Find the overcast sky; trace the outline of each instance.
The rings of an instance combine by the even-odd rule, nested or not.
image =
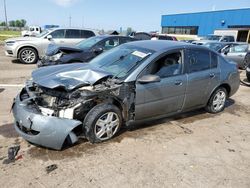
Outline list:
[[[38,25],[42,26],[48,24],[56,24],[64,27],[69,25],[69,18],[71,15],[71,25],[75,27],[81,27],[83,26],[88,28],[103,29],[107,30],[112,29],[119,30],[120,26],[124,29],[131,27],[136,30],[147,31],[158,30],[160,29],[161,15],[191,12],[196,12],[228,9],[249,8],[250,6],[250,0],[6,0],[7,8],[8,20],[22,19],[22,18],[27,20],[28,25]],[[4,15],[3,0],[0,0],[0,21],[4,21]]]

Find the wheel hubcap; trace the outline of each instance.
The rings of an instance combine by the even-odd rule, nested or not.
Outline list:
[[[226,95],[225,92],[221,91],[219,91],[214,97],[213,102],[213,106],[215,111],[219,111],[220,110],[224,107],[226,99]]]
[[[119,127],[119,122],[120,124],[119,118],[117,114],[113,112],[107,112],[98,119],[95,125],[95,134],[98,139],[102,140],[106,140],[112,137],[117,131]]]
[[[26,63],[30,63],[34,62],[35,58],[35,53],[31,50],[24,50],[21,55],[22,60],[26,62]]]

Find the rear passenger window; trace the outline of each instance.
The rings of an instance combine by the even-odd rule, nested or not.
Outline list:
[[[128,43],[126,42],[136,41],[134,39],[130,38],[120,38],[119,40],[119,44]]]
[[[93,31],[85,30],[81,30],[81,38],[89,38],[95,36],[95,33]]]
[[[218,57],[215,53],[211,53],[211,68],[217,68],[218,61]]]
[[[67,31],[66,29],[66,33],[65,38],[80,38],[80,30],[72,29],[68,29]]]
[[[189,49],[187,54],[188,72],[190,73],[205,70],[210,68],[210,56],[209,51],[204,50],[192,49],[190,51]]]

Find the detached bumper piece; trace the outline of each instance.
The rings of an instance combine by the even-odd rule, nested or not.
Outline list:
[[[68,139],[70,138],[72,144],[79,140],[73,131],[76,127],[83,125],[81,121],[69,119],[43,115],[34,101],[34,97],[31,97],[26,91],[25,87],[15,99],[12,110],[15,119],[15,123],[14,125],[17,132],[26,140],[32,143],[42,146],[58,150],[62,149],[62,147],[66,138]]]

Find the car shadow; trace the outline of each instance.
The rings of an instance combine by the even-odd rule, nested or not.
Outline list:
[[[15,59],[10,61],[14,64],[30,65],[33,65],[37,63],[31,63],[29,64],[23,63],[19,60],[17,59]]]
[[[135,131],[140,129],[144,129],[160,125],[165,123],[169,123],[171,121],[177,121],[183,124],[193,123],[195,121],[208,118],[212,118],[220,114],[221,113],[216,114],[212,114],[207,112],[204,108],[200,108],[200,109],[195,110],[178,114],[168,117],[162,118],[155,120],[151,120],[143,122],[135,123],[132,124],[128,126],[123,126],[118,135],[116,136],[118,136],[128,131]],[[230,98],[230,99],[227,100],[225,106],[225,110],[235,104],[235,100],[234,100]]]
[[[123,126],[116,136],[112,139],[105,142],[100,143],[96,144],[91,144],[87,139],[83,137],[76,143],[72,145],[65,144],[60,151],[43,147],[35,144],[30,144],[36,146],[29,149],[29,154],[33,157],[49,160],[47,159],[62,159],[66,156],[70,157],[73,156],[80,156],[84,152],[90,153],[94,152],[98,148],[102,148],[106,145],[113,142],[121,142],[125,137],[136,138],[140,136],[140,135],[144,135],[148,132],[152,132],[158,126],[163,124],[170,125],[172,124],[171,121],[177,121],[179,125],[178,126],[187,134],[191,134],[194,132],[187,127],[183,127],[182,124],[186,124],[191,123],[195,121],[207,118],[211,118],[215,117],[220,114],[211,114],[205,111],[206,110],[202,108],[188,112],[179,114],[169,117],[163,118],[156,120],[147,121],[138,123],[134,123],[128,126]],[[236,102],[232,99],[228,99],[226,103],[226,108],[230,108]]]

